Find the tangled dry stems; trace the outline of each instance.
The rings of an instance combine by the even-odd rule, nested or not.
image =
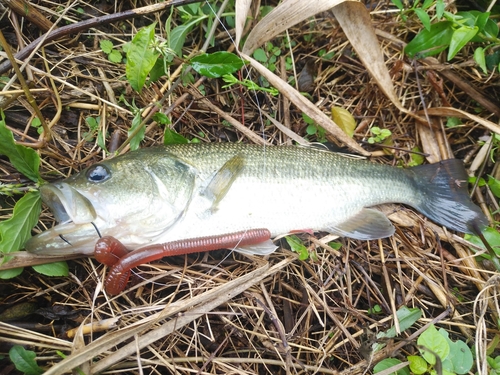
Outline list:
[[[488,341],[496,334],[498,310],[496,273],[475,258],[464,240],[442,230],[407,208],[394,206],[385,208],[397,225],[396,235],[388,239],[366,242],[341,239],[342,249],[334,251],[320,237],[302,236],[314,257],[302,262],[284,247],[266,259],[248,258],[225,251],[170,259],[136,269],[132,287],[124,294],[110,299],[102,290],[104,267],[89,258],[72,261],[70,278],[48,278],[27,270],[17,279],[0,281],[2,305],[8,307],[28,302],[50,310],[26,322],[0,322],[2,352],[8,351],[8,345],[20,343],[35,351],[41,367],[55,369],[62,360],[57,351],[85,357],[79,367],[86,373],[108,370],[135,373],[140,369],[147,373],[249,374],[262,373],[364,373],[372,364],[390,355],[401,357],[415,351],[415,337],[406,332],[373,357],[368,350],[376,332],[392,327],[396,311],[400,306],[421,307],[424,316],[418,323],[418,329],[440,316],[439,325],[449,331],[452,337],[473,343],[476,329],[482,333],[482,340],[475,343],[482,354]],[[166,78],[134,94],[124,79],[124,65],[110,63],[99,47],[99,40],[110,39],[118,46],[130,40],[138,28],[157,20],[161,26],[168,14],[158,14],[84,32],[48,47],[44,59],[39,51],[26,68],[26,74],[38,91],[34,94],[45,117],[55,120],[53,140],[39,149],[43,160],[42,171],[48,180],[68,176],[105,156],[94,140],[85,139],[87,116],[101,117],[101,129],[124,141],[133,115],[118,98],[121,94],[140,108],[150,107],[167,93],[178,73],[173,65],[171,81]],[[478,153],[478,139],[489,133],[470,121],[456,128],[444,129],[443,118],[435,118],[430,141],[411,117],[397,110],[382,93],[357,58],[331,14],[322,14],[289,30],[296,73],[312,60],[316,77],[309,97],[327,114],[333,105],[348,109],[359,121],[354,140],[365,142],[373,125],[392,130],[394,150],[366,145],[380,163],[407,165],[411,159],[410,150],[417,146],[436,157],[456,156],[470,163]],[[301,114],[282,97],[255,95],[238,87],[222,89],[218,80],[204,80],[202,100],[193,98],[193,85],[178,85],[164,102],[177,132],[190,139],[199,138],[202,142],[249,141],[248,137],[226,124],[209,104],[245,125],[257,137],[276,145],[291,141],[272,125],[264,125],[259,110],[272,114],[297,134],[305,137],[305,126]],[[400,45],[393,39],[379,38],[400,100],[408,110],[443,106],[443,94],[451,106],[473,113],[477,106],[474,98],[439,75],[439,69],[448,69],[484,93],[496,91],[491,77],[483,77],[469,61],[470,51],[465,50],[453,64],[434,67],[416,66],[404,58]],[[403,23],[396,13],[388,9],[389,1],[377,3],[372,15],[375,29],[406,42],[421,26],[414,20]],[[28,125],[33,114],[21,95],[4,110],[19,142],[37,145],[38,136]],[[69,23],[80,15],[73,10],[81,6],[87,12],[110,12],[132,5],[120,1],[108,10],[77,0],[65,16]],[[1,25],[7,34],[17,30],[28,39],[37,38],[36,29],[27,24],[20,26],[4,15]],[[163,128],[148,123],[144,147],[162,142]],[[190,55],[204,43],[204,31],[196,28],[183,52]],[[3,159],[0,163],[4,182],[13,181],[20,177]],[[59,14],[54,3],[41,1],[36,9],[55,18]],[[227,49],[231,44],[224,29],[218,28],[217,49]],[[52,215],[44,210],[37,231],[52,226]],[[316,58],[318,50],[335,51],[332,61]],[[277,65],[277,74],[286,78],[291,75],[282,62]],[[382,308],[379,314],[368,313],[376,304]],[[51,326],[50,331],[41,331],[39,324]],[[312,33],[312,43],[304,39],[305,33]],[[292,55],[290,50],[283,49],[283,57]],[[484,172],[495,174],[490,164]],[[495,204],[486,193],[490,208]],[[11,89],[21,89],[14,81]],[[143,348],[140,340],[150,340]]]

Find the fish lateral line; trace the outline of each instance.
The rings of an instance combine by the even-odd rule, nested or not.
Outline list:
[[[110,236],[105,236],[97,241],[95,251],[95,256],[98,261],[111,267],[110,271],[105,281],[105,289],[108,294],[113,295],[117,295],[125,289],[132,269],[140,265],[154,261],[168,256],[183,255],[199,252],[204,252],[228,248],[242,247],[256,245],[268,241],[271,237],[271,232],[267,229],[260,228],[213,236],[200,237],[157,244],[149,245],[129,252],[121,242],[115,238]]]

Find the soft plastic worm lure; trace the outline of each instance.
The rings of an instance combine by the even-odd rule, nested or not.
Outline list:
[[[271,235],[270,231],[266,229],[255,229],[214,236],[201,237],[158,244],[150,245],[129,252],[116,238],[108,236],[102,238],[97,241],[95,248],[95,258],[102,263],[112,267],[105,281],[105,288],[107,293],[111,295],[116,295],[124,290],[130,276],[131,269],[140,265],[169,256],[182,255],[197,252],[202,252],[227,248],[242,247],[256,245],[270,239]]]

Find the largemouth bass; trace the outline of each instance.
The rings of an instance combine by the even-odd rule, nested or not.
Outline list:
[[[478,207],[472,203],[467,193],[467,177],[461,161],[456,159],[406,169],[377,164],[315,148],[284,146],[267,147],[229,143],[176,145],[143,149],[98,163],[63,181],[43,185],[40,189],[43,202],[50,208],[59,224],[31,238],[25,246],[28,251],[40,254],[55,255],[75,253],[92,254],[99,235],[114,236],[130,249],[153,243],[167,242],[196,237],[218,235],[258,228],[268,228],[273,237],[301,230],[324,231],[356,239],[367,240],[388,237],[394,233],[394,228],[385,215],[370,206],[386,203],[401,203],[411,206],[435,222],[456,231],[472,233],[487,225],[487,219]],[[269,253],[275,249],[274,245],[267,243],[249,252]]]

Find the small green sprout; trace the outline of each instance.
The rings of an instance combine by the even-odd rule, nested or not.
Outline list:
[[[382,143],[391,137],[392,133],[390,130],[386,129],[381,129],[378,127],[372,127],[370,130],[372,136],[367,139],[368,143],[373,144],[378,143]]]

